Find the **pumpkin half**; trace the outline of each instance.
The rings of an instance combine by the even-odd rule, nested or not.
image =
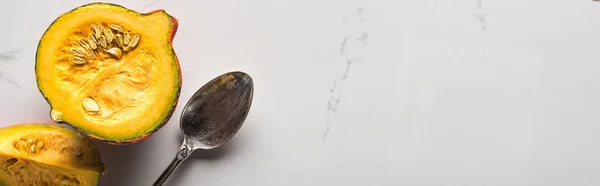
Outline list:
[[[166,124],[174,111],[178,101],[181,85],[181,73],[178,60],[171,44],[178,26],[177,20],[163,10],[158,10],[147,13],[140,13],[115,4],[105,3],[91,3],[76,8],[59,16],[47,29],[39,41],[36,57],[35,71],[38,88],[51,107],[50,117],[56,122],[68,124],[94,138],[110,144],[134,143],[149,136]]]
[[[83,186],[91,186],[98,185],[99,178],[107,171],[106,166],[102,163],[99,151],[95,145],[90,139],[73,129],[57,124],[49,124],[27,123],[10,126],[0,129],[0,185],[9,186],[32,185],[60,185]]]

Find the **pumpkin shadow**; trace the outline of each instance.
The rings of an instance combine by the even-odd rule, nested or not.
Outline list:
[[[102,162],[108,167],[106,174],[101,177],[99,186],[127,186],[140,185],[138,178],[132,177],[135,172],[149,168],[148,161],[144,161],[144,157],[148,156],[148,152],[152,152],[156,150],[160,143],[161,138],[154,136],[136,143],[124,145],[111,145],[99,141],[93,140],[101,152]],[[192,155],[174,171],[164,185],[183,185],[182,180],[189,179],[185,173],[193,171],[195,169],[201,168],[194,165],[193,161],[225,161],[230,155],[235,154],[246,144],[250,142],[249,138],[254,135],[253,126],[249,126],[255,122],[250,121],[250,115],[238,132],[231,140],[219,147],[209,150],[198,149],[194,151]],[[175,135],[178,139],[174,146],[172,154],[168,155],[168,159],[165,165],[156,175],[152,175],[147,181],[149,185],[154,182],[162,172],[175,156],[176,150],[180,147],[183,142],[183,136],[178,128]],[[152,135],[161,135],[157,133]]]
[[[102,157],[102,161],[107,167],[107,173],[100,178],[100,186],[125,186],[132,185],[135,180],[132,180],[132,173],[136,172],[148,166],[147,164],[140,160],[140,157],[144,157],[151,149],[156,148],[155,144],[157,139],[150,138],[133,144],[121,145],[111,145],[98,141],[94,141],[100,150]]]

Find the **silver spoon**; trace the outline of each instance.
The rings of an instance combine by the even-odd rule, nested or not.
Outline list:
[[[210,81],[199,89],[190,99],[183,109],[180,123],[180,127],[184,137],[183,143],[175,158],[155,182],[154,186],[162,185],[166,181],[173,171],[197,149],[212,149],[220,146],[228,141],[237,133],[244,121],[249,111],[252,102],[253,94],[253,82],[251,77],[245,73],[236,71],[221,75]]]

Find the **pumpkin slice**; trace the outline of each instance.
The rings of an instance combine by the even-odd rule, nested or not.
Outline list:
[[[140,13],[115,4],[105,3],[91,3],[76,8],[58,17],[49,27],[40,40],[37,50],[35,70],[38,88],[51,107],[50,117],[56,122],[68,124],[94,138],[112,144],[133,143],[142,140],[161,128],[170,118],[177,104],[181,86],[181,73],[177,57],[172,47],[172,41],[176,32],[178,23],[176,19],[162,10],[145,13]]]
[[[106,167],[101,161],[100,153],[94,143],[84,135],[82,135],[75,130],[56,124],[47,124],[28,123],[10,126],[0,129],[0,181],[0,185],[10,186],[31,185],[69,185],[78,186],[97,185],[100,177],[105,173]]]

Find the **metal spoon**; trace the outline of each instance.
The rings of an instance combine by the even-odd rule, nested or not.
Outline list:
[[[183,109],[180,123],[180,127],[184,137],[183,143],[175,158],[155,182],[154,186],[162,185],[179,165],[191,155],[194,150],[201,149],[210,149],[215,148],[227,142],[237,133],[244,121],[249,111],[252,102],[253,94],[253,82],[251,77],[245,73],[236,71],[221,75],[210,81],[199,89],[190,99]]]

